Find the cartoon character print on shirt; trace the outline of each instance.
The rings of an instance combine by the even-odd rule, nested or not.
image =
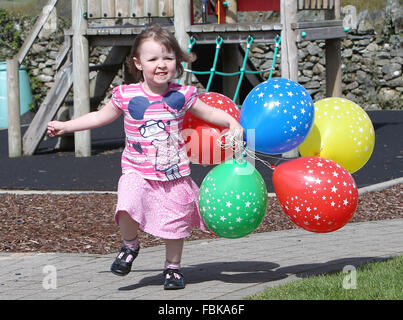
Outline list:
[[[181,92],[175,91],[168,91],[163,97],[162,101],[155,101],[150,103],[146,97],[140,96],[132,98],[129,103],[128,108],[130,114],[134,119],[139,120],[144,119],[144,115],[147,109],[152,105],[157,104],[163,102],[170,108],[175,112],[177,112],[181,110],[185,103],[185,96]]]
[[[163,171],[169,180],[173,180],[181,177],[179,170],[180,157],[177,145],[167,130],[167,125],[169,125],[169,120],[166,124],[161,120],[156,120],[152,119],[146,121],[143,125],[139,127],[139,131],[142,137],[149,141],[155,149],[155,154],[154,163],[156,171]],[[164,95],[162,101],[149,102],[147,98],[141,96],[132,98],[129,103],[128,108],[130,115],[137,120],[143,120],[147,109],[152,105],[162,103],[167,107],[172,109],[172,111],[177,112],[185,105],[185,98],[183,94],[177,91],[170,91]],[[137,142],[132,144],[133,148],[140,153],[144,153],[140,143]]]

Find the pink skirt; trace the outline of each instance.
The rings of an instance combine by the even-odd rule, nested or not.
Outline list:
[[[197,227],[204,231],[208,230],[203,222],[199,212],[198,201],[199,188],[190,176],[171,181],[158,181],[145,179],[135,172],[131,172],[121,175],[118,186],[118,201],[115,214],[115,220],[118,225],[119,212],[125,211],[130,215],[132,219],[139,223],[139,228],[145,232],[164,239],[180,239],[188,237],[193,228]]]

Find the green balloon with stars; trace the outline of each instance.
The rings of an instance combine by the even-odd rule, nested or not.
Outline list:
[[[243,161],[230,160],[224,162],[212,169],[204,179],[200,187],[199,200],[200,213],[206,226],[216,235],[227,238],[241,238],[253,232],[261,223],[265,214],[267,206],[267,191],[265,182],[259,172],[247,161]]]

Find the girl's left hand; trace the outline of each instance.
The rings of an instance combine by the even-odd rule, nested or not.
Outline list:
[[[234,121],[231,121],[229,128],[229,129],[231,133],[237,141],[243,141],[244,137],[244,130],[240,123],[238,122],[234,119]]]

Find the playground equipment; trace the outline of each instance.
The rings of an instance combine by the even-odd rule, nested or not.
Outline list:
[[[117,72],[123,64],[135,36],[143,30],[146,23],[159,22],[175,35],[182,47],[187,48],[191,36],[197,39],[198,61],[191,66],[196,70],[205,69],[196,63],[205,63],[204,57],[210,56],[219,35],[223,42],[222,72],[237,73],[245,55],[240,45],[253,38],[254,43],[274,43],[276,38],[281,34],[281,72],[283,77],[298,82],[298,69],[297,42],[305,40],[326,40],[326,96],[341,96],[341,68],[340,39],[346,36],[340,18],[340,0],[260,0],[202,1],[205,6],[204,17],[209,14],[217,19],[217,23],[193,24],[193,0],[72,0],[72,28],[65,31],[65,43],[57,59],[58,72],[55,77],[55,82],[39,109],[22,139],[22,154],[32,156],[45,135],[47,122],[53,119],[72,86],[74,95],[74,116],[77,117],[97,108]],[[10,68],[18,68],[58,0],[50,0],[38,19],[33,31],[13,60],[14,64],[10,63]],[[280,23],[237,23],[237,11],[280,10]],[[90,131],[75,132],[75,156],[91,156]],[[107,46],[112,48],[104,64],[89,67],[89,46]],[[297,21],[298,10],[324,10],[326,19],[322,21]],[[224,77],[215,88],[228,96],[232,96],[238,84],[237,77]],[[244,73],[250,90],[262,80],[259,73]],[[18,135],[19,125],[9,126],[9,137],[15,137],[9,144],[21,144],[21,139]],[[94,93],[90,97],[89,70],[98,70]],[[9,108],[19,110],[19,103],[14,99],[8,98]],[[18,89],[18,77],[7,80]],[[249,60],[243,67],[257,71]],[[202,83],[206,83],[206,76],[196,75]],[[9,116],[9,121],[16,123],[19,119]],[[19,156],[18,151],[9,156]]]
[[[22,115],[29,111],[29,106],[33,103],[33,99],[29,81],[26,69],[26,66],[21,65],[19,69],[19,79],[20,87],[19,85],[20,108],[20,115]],[[7,67],[6,62],[0,62],[0,128],[8,128],[8,114],[7,91]]]

